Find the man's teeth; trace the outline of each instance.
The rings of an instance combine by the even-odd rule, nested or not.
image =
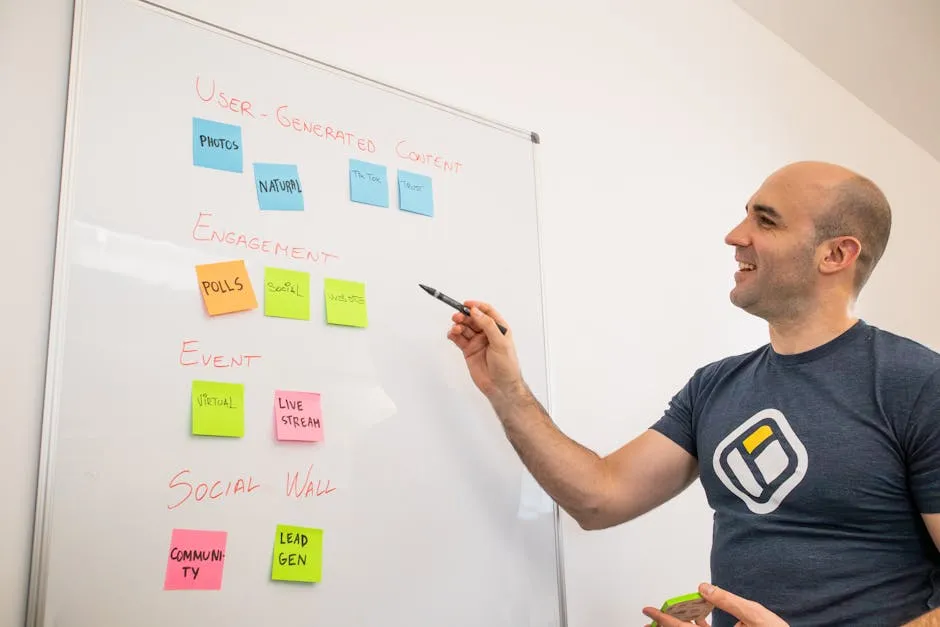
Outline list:
[[[750,271],[756,269],[756,265],[742,262],[739,262],[739,269],[743,271]]]

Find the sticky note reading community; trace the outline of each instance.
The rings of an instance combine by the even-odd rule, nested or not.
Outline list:
[[[195,267],[200,290],[207,312],[211,315],[215,315],[249,310],[257,307],[257,301],[243,260],[238,260],[209,264],[202,264]]]
[[[304,211],[304,203],[303,192],[297,166],[288,164],[257,163],[253,164],[255,183],[260,210]]]
[[[322,546],[323,530],[319,529],[286,525],[277,525],[273,552],[272,569],[272,580],[307,582],[320,582],[322,573]]]
[[[192,434],[197,435],[232,437],[244,437],[244,384],[196,380],[192,384],[191,400],[192,406]]]
[[[241,127],[237,126],[194,117],[192,121],[193,145],[193,165],[202,167],[239,173],[243,172],[243,155]]]
[[[384,207],[389,207],[389,196],[386,166],[370,163],[354,159],[349,159],[350,201]]]
[[[327,322],[331,324],[361,327],[367,327],[367,313],[365,293],[365,284],[360,282],[326,278],[324,284],[324,292]]]
[[[323,440],[323,430],[320,397],[319,393],[276,390],[274,400],[274,411],[277,439],[284,441],[303,441],[314,442]]]
[[[304,320],[310,320],[310,274],[306,272],[270,267],[265,267],[265,293],[264,311],[266,316],[289,318]]]
[[[173,529],[171,536],[170,547],[164,585],[164,590],[221,590],[227,536],[228,532],[184,529]]]

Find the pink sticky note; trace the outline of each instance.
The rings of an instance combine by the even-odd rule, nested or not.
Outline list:
[[[274,397],[274,414],[276,426],[277,440],[308,441],[313,442],[323,440],[323,435],[320,397],[319,393],[276,390]]]
[[[221,590],[221,585],[227,536],[227,532],[183,529],[173,529],[164,585],[165,590],[197,589],[202,590]]]

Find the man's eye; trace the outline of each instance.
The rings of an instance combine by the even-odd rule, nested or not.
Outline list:
[[[774,222],[768,218],[764,216],[760,216],[758,219],[759,223],[766,226],[773,226]]]

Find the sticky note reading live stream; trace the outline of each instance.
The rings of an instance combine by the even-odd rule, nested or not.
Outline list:
[[[173,529],[171,539],[164,586],[164,590],[221,590],[227,536],[227,532],[183,529]]]
[[[274,397],[274,411],[277,439],[284,441],[300,441],[315,442],[323,440],[322,418],[320,398],[319,393],[276,390]]]
[[[270,267],[265,267],[265,273],[264,312],[266,316],[310,320],[310,274],[306,272]]]
[[[244,437],[244,384],[195,380],[192,384],[191,400],[192,404],[192,434],[197,435],[232,437]]]
[[[433,217],[433,199],[431,178],[427,176],[400,170],[398,170],[398,182],[399,204],[401,210]]]
[[[255,184],[260,210],[304,211],[304,201],[302,188],[297,166],[288,164],[257,163],[253,164]]]
[[[349,159],[350,201],[384,207],[389,207],[389,196],[386,166],[374,164],[354,159]]]
[[[367,327],[367,312],[365,294],[365,283],[326,278],[324,284],[324,292],[327,322],[331,324],[362,327]]]
[[[322,544],[323,530],[319,529],[284,525],[277,525],[273,552],[272,569],[272,580],[308,582],[317,582],[321,581],[322,559]]]
[[[249,310],[257,307],[257,301],[243,260],[238,260],[209,264],[195,265],[200,290],[207,312],[211,315],[215,315]]]
[[[241,130],[240,126],[222,123],[194,117],[192,121],[193,137],[193,165],[214,169],[241,173],[243,169],[243,154]]]

